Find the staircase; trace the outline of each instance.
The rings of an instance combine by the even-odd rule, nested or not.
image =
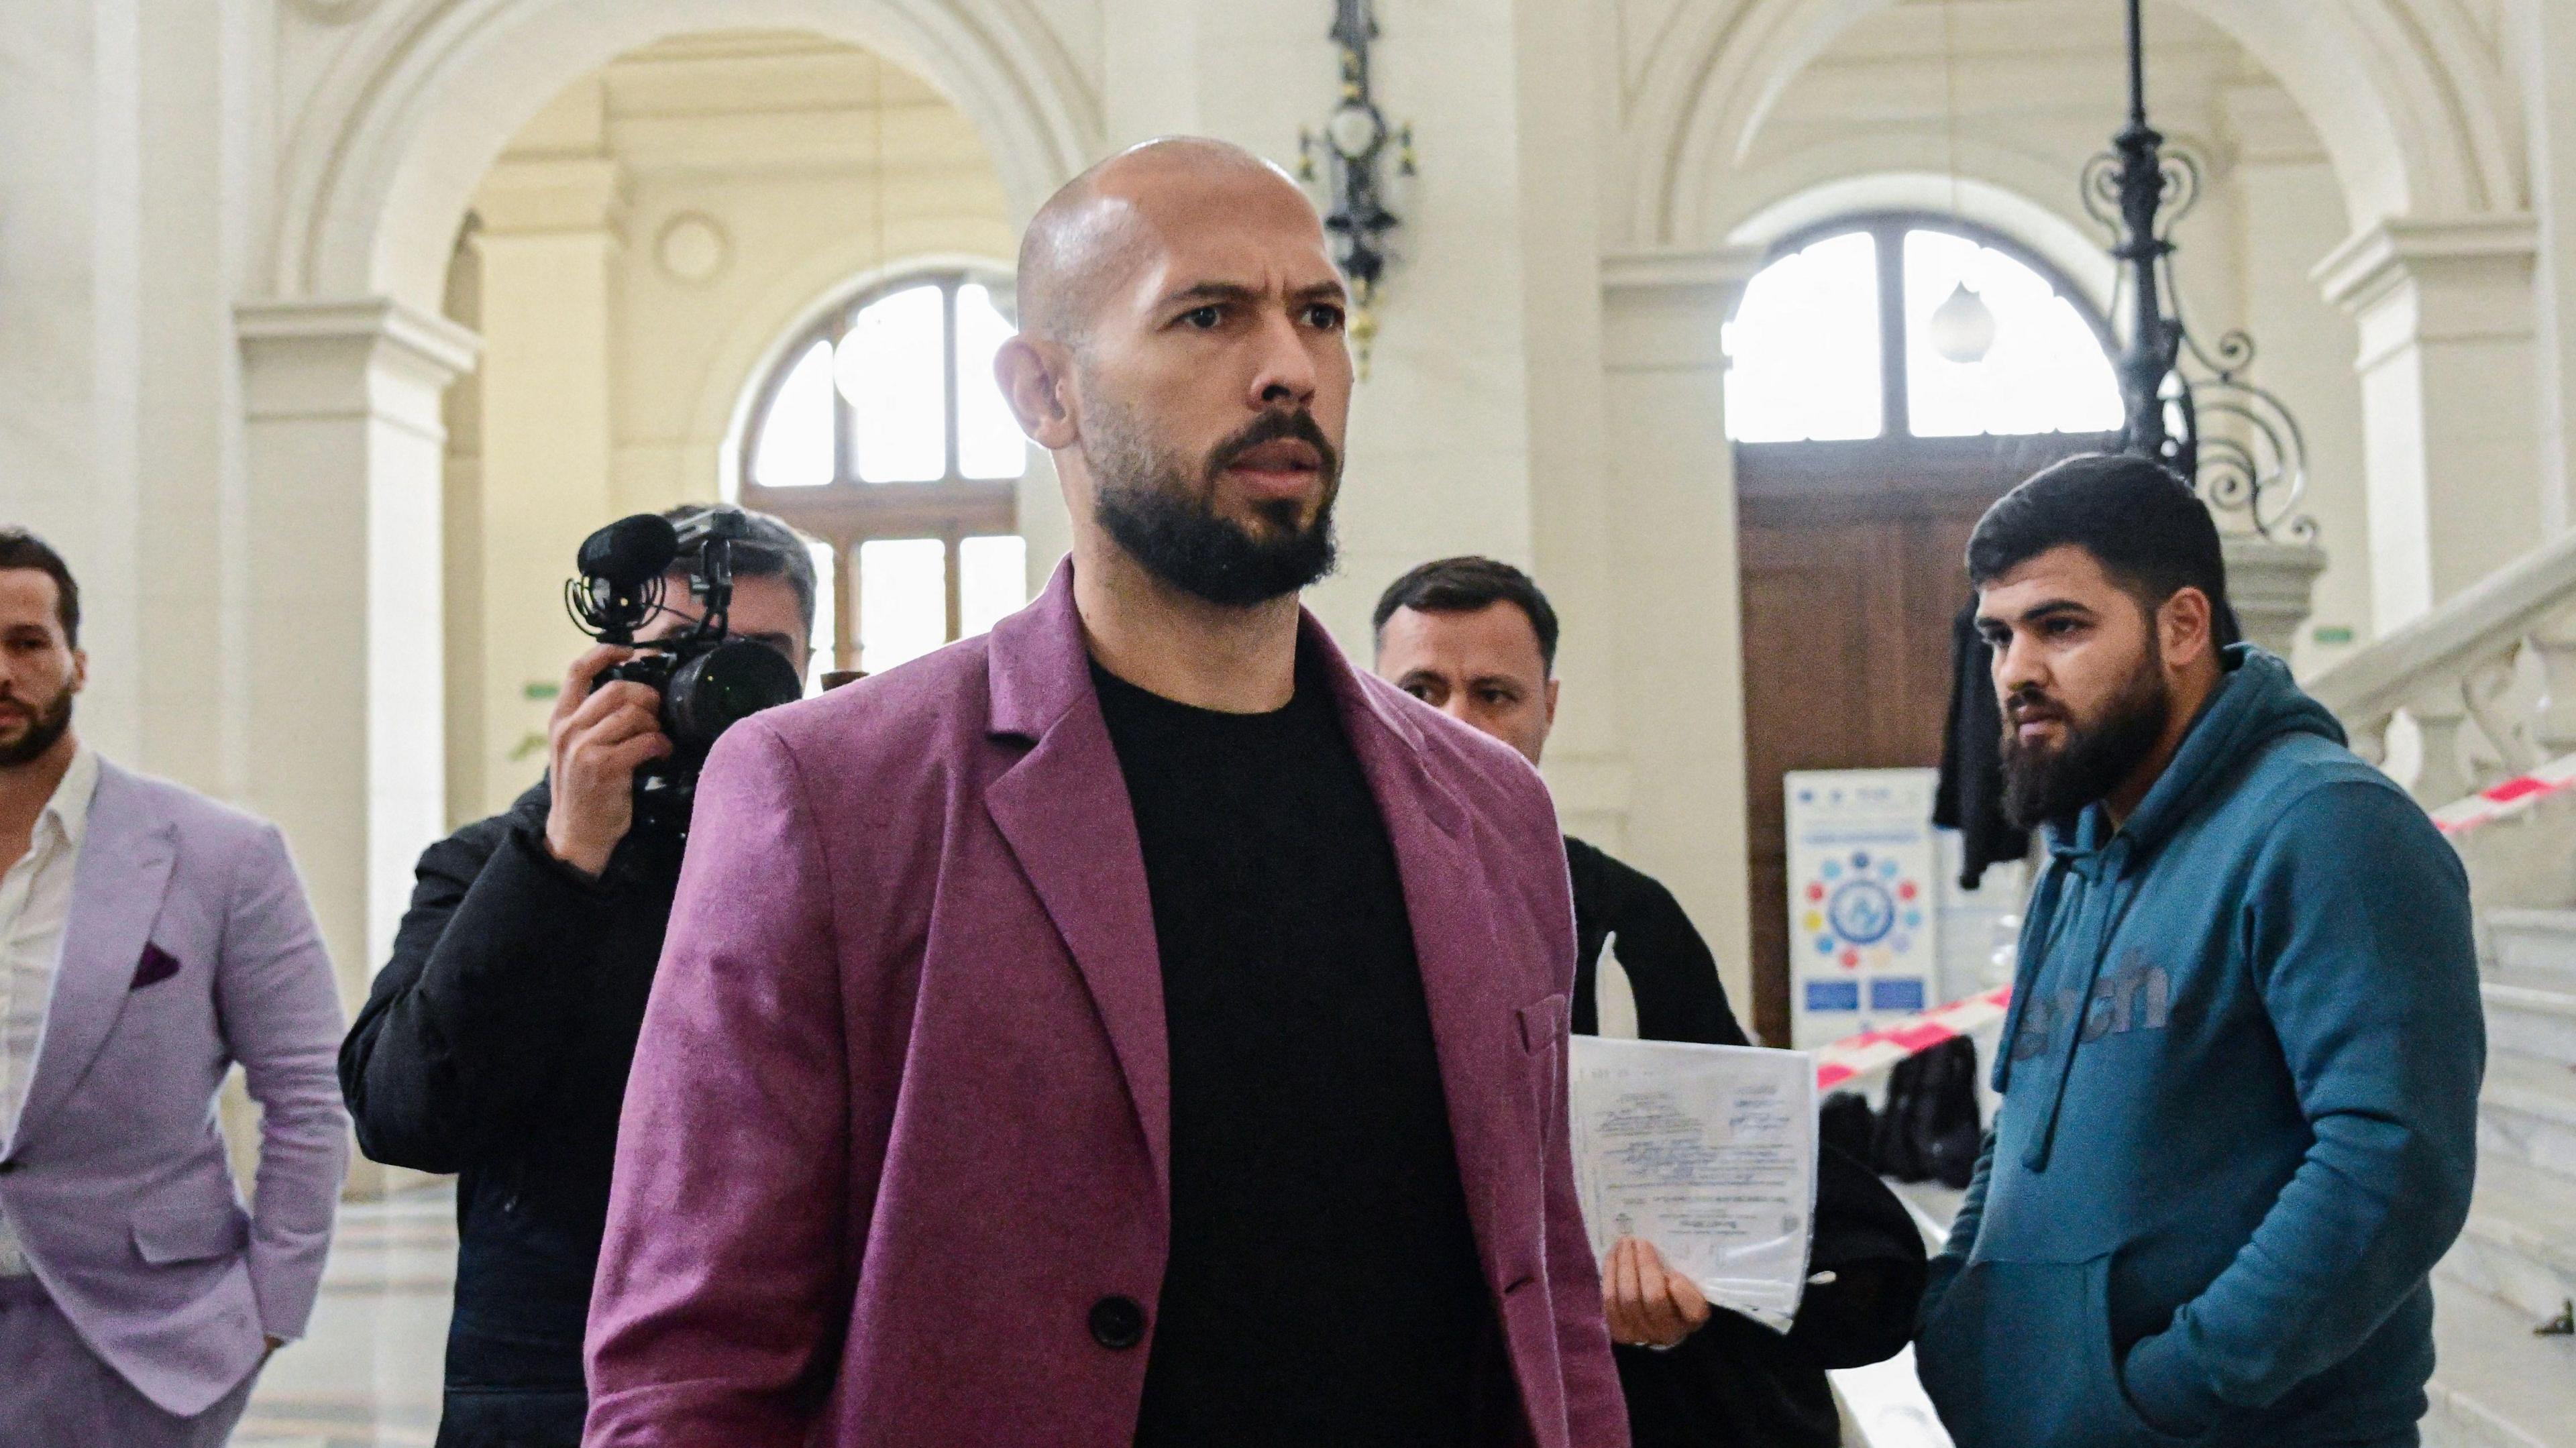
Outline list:
[[[2479,1180],[2469,1222],[2436,1276],[2438,1362],[2425,1440],[2435,1448],[2555,1448],[2576,1442],[2576,1336],[2534,1336],[2533,1328],[2565,1312],[2576,1295],[2576,911],[2498,910],[2488,913],[2490,1059],[2481,1105]]]
[[[2490,1055],[2481,1101],[2478,1182],[2470,1219],[2435,1276],[2437,1361],[2424,1437],[2428,1448],[2576,1448],[2576,1336],[2534,1334],[2576,1301],[2576,797],[2559,796],[2515,817],[2454,838],[2472,875],[2479,920]],[[2576,537],[2551,544],[2310,682],[2309,688],[2344,720],[2358,748],[2403,780],[2432,809],[2576,750]]]

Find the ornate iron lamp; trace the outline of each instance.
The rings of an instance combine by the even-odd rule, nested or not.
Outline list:
[[[2306,483],[2305,442],[2297,421],[2278,397],[2247,379],[2257,349],[2245,330],[2231,330],[2205,348],[2185,326],[2173,266],[2172,228],[2198,202],[2204,179],[2198,162],[2186,153],[2164,153],[2165,138],[2146,119],[2141,0],[2126,0],[2131,112],[2111,151],[2096,157],[2084,170],[2082,191],[2085,208],[2116,238],[2110,253],[2120,262],[2119,288],[2128,307],[2127,334],[2115,364],[2126,406],[2124,449],[2164,462],[2193,483],[2213,512],[2244,514],[2251,532],[2270,542],[2305,543],[2315,538],[2315,522],[2299,510]]]
[[[1381,239],[1402,223],[1385,205],[1380,166],[1390,145],[1395,149],[1397,175],[1412,176],[1416,168],[1411,126],[1392,130],[1373,96],[1370,49],[1378,33],[1372,0],[1336,0],[1336,17],[1329,35],[1339,49],[1342,76],[1340,99],[1318,133],[1301,128],[1299,177],[1308,183],[1325,180],[1327,207],[1323,222],[1334,238],[1337,262],[1350,281],[1354,305],[1348,328],[1365,378],[1377,326],[1373,305],[1388,258]]]

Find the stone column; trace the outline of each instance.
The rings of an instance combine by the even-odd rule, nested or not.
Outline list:
[[[2359,323],[2374,626],[2382,634],[2431,609],[2543,538],[2548,515],[2537,479],[2537,390],[2534,384],[2534,229],[2528,216],[2384,221],[2354,236],[2318,265],[2315,275],[2329,300],[2345,308]]]
[[[444,833],[440,508],[443,389],[473,364],[477,341],[469,331],[383,298],[246,302],[234,310],[242,353],[248,470],[242,598],[246,658],[240,693],[220,701],[248,742],[243,805],[279,823],[291,841],[349,1004],[361,1000],[406,905],[417,852]]]
[[[2536,375],[2539,383],[2540,471],[2545,491],[2544,523],[2553,534],[2576,523],[2576,10],[2556,0],[2518,0],[2509,11],[2514,32],[2507,50],[2518,59],[2530,136],[2533,206],[2537,223],[2538,265],[2535,280],[2536,313],[2539,323]]]
[[[480,691],[484,796],[477,813],[498,812],[538,777],[544,766],[539,749],[552,698],[546,693],[585,642],[565,617],[561,591],[581,539],[617,515],[613,476],[611,333],[623,181],[614,161],[585,157],[503,158],[476,193],[474,233],[483,351],[479,385],[479,507],[455,511],[477,529],[471,550],[478,566],[480,678],[464,682]]]
[[[1652,787],[1636,790],[1625,812],[1630,856],[1672,888],[1708,940],[1740,1019],[1752,1019],[1743,677],[1733,451],[1725,430],[1725,373],[1720,331],[1761,259],[1757,251],[1734,249],[1694,253],[1641,253],[1606,257],[1602,267],[1611,538],[1622,648],[1620,701],[1630,769]]]

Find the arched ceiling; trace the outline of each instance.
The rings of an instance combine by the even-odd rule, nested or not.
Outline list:
[[[407,0],[377,7],[356,24],[288,139],[271,257],[275,290],[280,297],[390,295],[425,312],[436,312],[454,234],[472,190],[517,128],[567,86],[625,52],[669,35],[717,29],[801,29],[867,47],[912,69],[955,102],[983,136],[1014,212],[1024,216],[1099,149],[1099,107],[1052,34],[1023,0]]]
[[[2278,79],[2323,139],[2355,226],[2390,216],[2451,216],[2516,212],[2526,204],[2519,108],[2480,26],[2459,0],[2171,0],[2224,30]],[[1711,190],[1729,185],[1786,88],[1851,27],[1901,0],[1678,0],[1654,14],[1655,0],[1638,0],[1653,42],[1634,47],[1640,62],[1624,84],[1625,219],[1633,245],[1692,245],[1720,239],[1692,234]]]

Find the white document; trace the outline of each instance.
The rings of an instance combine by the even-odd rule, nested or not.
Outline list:
[[[1806,1052],[1593,1038],[1572,1037],[1569,1064],[1570,1143],[1579,1193],[1596,1261],[1624,1235],[1651,1243],[1670,1266],[1690,1277],[1712,1302],[1785,1332],[1793,1320],[1804,1289],[1814,1206],[1817,1156],[1815,1066]]]

